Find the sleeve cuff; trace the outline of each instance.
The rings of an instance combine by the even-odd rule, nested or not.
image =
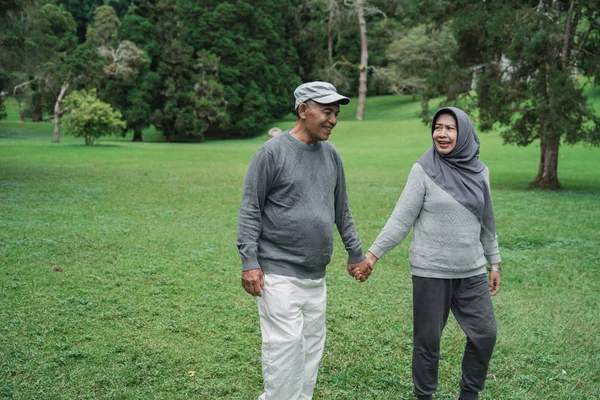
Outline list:
[[[497,254],[487,255],[486,254],[487,261],[488,259],[489,264],[496,264],[501,262],[501,258],[499,253],[495,253]]]
[[[368,251],[375,255],[376,258],[377,256],[377,259],[380,259],[386,252],[380,248],[380,247],[375,244],[373,244],[369,249]]]
[[[364,254],[360,253],[358,254],[349,254],[348,260],[348,264],[354,264],[362,262],[366,257]]]
[[[242,271],[247,271],[257,269],[261,269],[261,268],[257,260],[255,259],[251,259],[253,260],[246,260],[242,261]]]

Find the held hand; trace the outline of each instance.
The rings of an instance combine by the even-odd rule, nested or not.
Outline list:
[[[366,255],[366,259],[364,261],[364,265],[369,269],[365,270],[361,270],[356,267],[354,275],[357,281],[364,282],[371,274],[373,270],[373,267],[378,260],[378,259],[374,254],[369,251]]]
[[[349,275],[354,277],[354,269],[357,264],[349,264],[351,263],[347,264],[347,270],[349,274]]]
[[[358,263],[348,264],[347,269],[350,275],[354,277],[358,281],[363,282],[367,279],[371,272],[372,268],[366,258],[364,260]]]
[[[501,283],[501,276],[499,271],[490,271],[489,276],[489,285],[491,297],[495,295],[499,292]]]
[[[351,265],[348,266],[350,273],[357,281],[362,282],[366,281],[371,274],[373,269],[373,265],[377,262],[377,258],[372,253],[368,252],[365,259],[363,262]],[[350,267],[352,267],[352,271],[350,272]]]
[[[263,273],[261,269],[252,269],[254,270],[242,271],[242,285],[246,292],[253,296],[262,296],[262,291],[264,288],[264,277]]]
[[[367,270],[362,270],[358,268],[355,268],[353,276],[359,281],[363,282],[372,274],[374,264],[379,260],[372,252],[368,252],[364,261],[363,265],[367,267]]]

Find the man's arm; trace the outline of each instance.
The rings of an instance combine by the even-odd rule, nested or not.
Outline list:
[[[266,199],[271,187],[273,172],[273,161],[271,155],[262,147],[257,152],[250,164],[245,180],[238,221],[236,242],[242,262],[242,287],[250,294],[254,296],[260,296],[264,284],[262,271],[257,259],[258,242],[262,229],[262,216]]]
[[[335,151],[335,158],[337,165],[337,180],[334,192],[335,200],[335,223],[346,249],[348,253],[348,264],[360,264],[364,262],[365,258],[362,252],[362,242],[358,236],[355,223],[349,207],[346,189],[346,184],[344,168],[339,155]]]

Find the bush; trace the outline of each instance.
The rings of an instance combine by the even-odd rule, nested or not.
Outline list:
[[[96,139],[103,136],[116,135],[121,134],[126,127],[126,125],[122,118],[122,114],[117,110],[113,110],[110,105],[99,100],[95,89],[88,91],[84,90],[72,92],[65,100],[65,104],[67,112],[64,122],[66,127],[66,133],[78,137],[84,137],[86,145],[93,145]]]

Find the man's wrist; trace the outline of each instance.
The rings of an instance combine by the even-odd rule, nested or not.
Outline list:
[[[364,254],[363,255],[362,252],[358,254],[348,254],[348,264],[357,264],[363,262],[365,259],[366,258]]]

